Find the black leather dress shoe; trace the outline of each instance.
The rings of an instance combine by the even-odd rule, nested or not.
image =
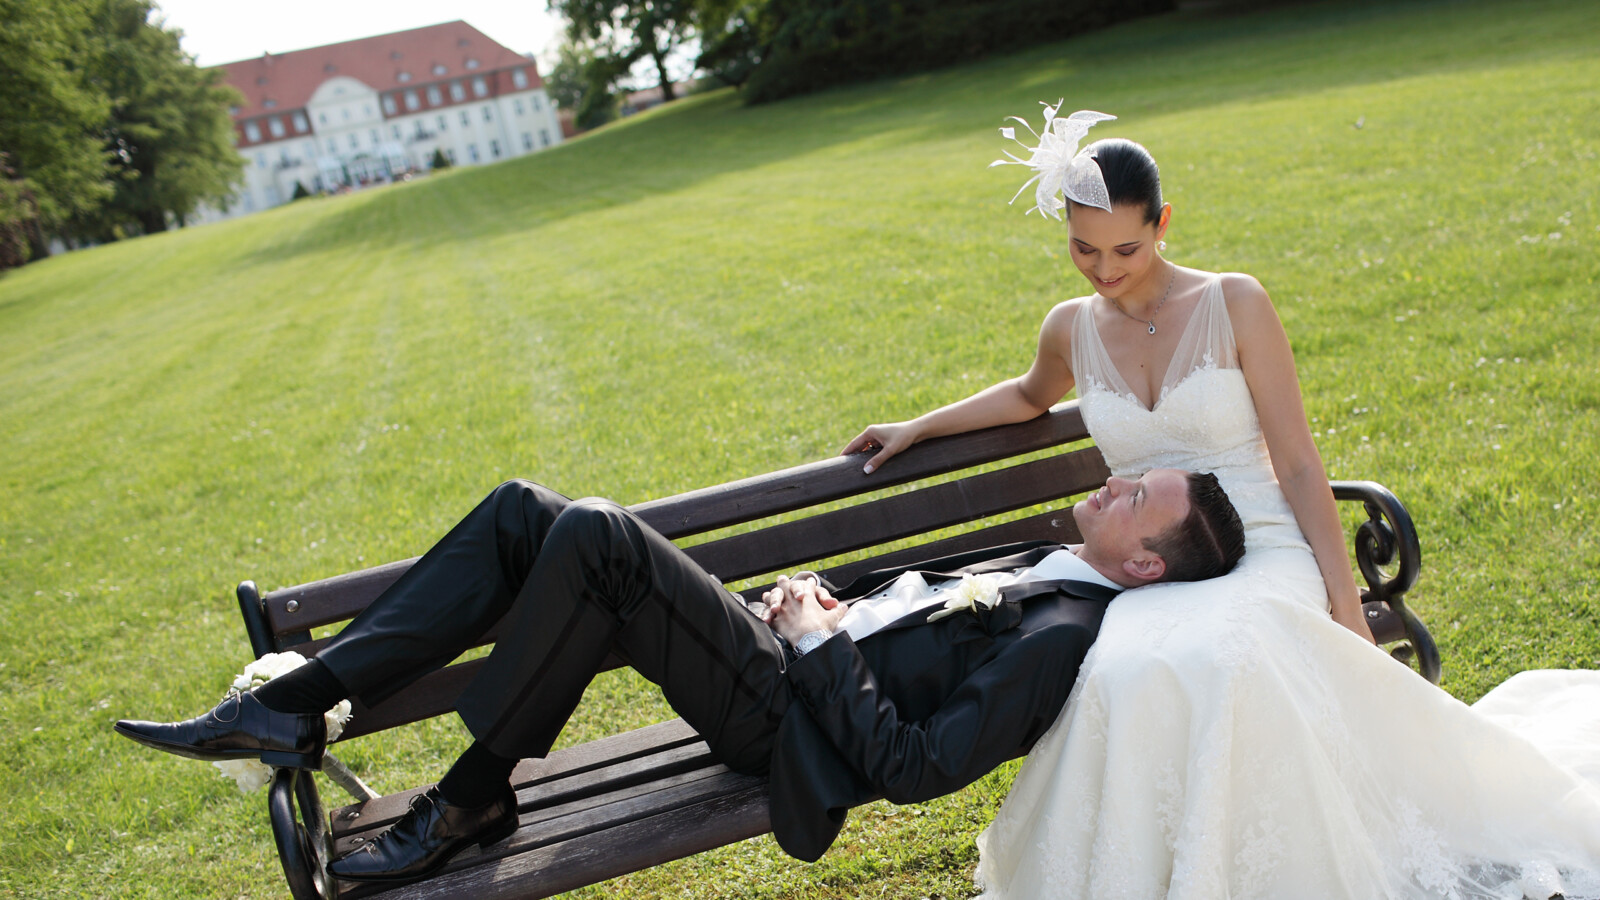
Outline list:
[[[449,803],[435,786],[412,800],[410,810],[375,839],[329,865],[328,870],[337,878],[355,881],[390,882],[408,881],[426,877],[446,865],[458,852],[475,843],[487,847],[512,835],[518,826],[515,792],[508,785],[502,796],[480,807],[464,808]]]
[[[326,744],[326,724],[323,714],[279,713],[264,706],[250,693],[230,692],[229,696],[204,715],[177,723],[119,720],[114,727],[117,732],[144,745],[194,759],[214,761],[237,759],[258,759],[266,765],[320,769]]]

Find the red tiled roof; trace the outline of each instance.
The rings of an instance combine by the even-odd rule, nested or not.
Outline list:
[[[543,86],[534,62],[504,47],[464,21],[456,21],[279,54],[271,54],[216,66],[226,72],[226,80],[247,98],[233,117],[236,122],[268,113],[280,113],[304,107],[317,88],[329,78],[350,76],[381,92],[404,88],[418,89],[427,85],[514,67],[527,69],[529,89]],[[468,60],[477,60],[476,68],[467,68]],[[408,81],[400,81],[401,73],[410,73]],[[444,66],[442,73],[434,74],[437,66]],[[269,100],[275,104],[270,108],[264,105]]]

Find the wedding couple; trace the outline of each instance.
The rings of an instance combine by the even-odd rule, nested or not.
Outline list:
[[[1105,140],[1075,151],[1099,113],[1059,117],[1047,106],[1045,129],[1023,163],[1035,170],[1038,211],[1066,221],[1070,255],[1095,292],[1049,312],[1029,372],[910,422],[868,427],[845,451],[872,451],[868,472],[920,439],[1029,419],[1076,387],[1085,421],[1116,477],[1073,508],[1085,544],[937,560],[917,571],[878,573],[836,593],[811,577],[782,578],[756,614],[658,534],[612,503],[569,500],[527,481],[503,484],[309,664],[186,723],[118,722],[118,730],[140,742],[199,759],[258,757],[270,764],[316,766],[325,745],[322,712],[352,694],[372,703],[449,659],[504,615],[500,641],[457,707],[476,740],[438,784],[383,836],[331,865],[339,878],[404,881],[436,869],[463,847],[500,840],[517,826],[508,777],[518,758],[546,753],[599,663],[613,650],[662,687],[667,699],[731,768],[770,774],[773,829],[786,851],[813,860],[835,839],[846,809],[876,794],[907,803],[955,790],[1025,747],[1032,750],[995,821],[980,838],[979,881],[991,898],[1379,898],[1600,896],[1600,673],[1523,672],[1467,708],[1372,647],[1322,463],[1306,426],[1290,346],[1264,290],[1253,278],[1181,269],[1161,256],[1170,216],[1153,159],[1133,142]]]

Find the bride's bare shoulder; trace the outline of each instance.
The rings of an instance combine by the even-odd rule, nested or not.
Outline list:
[[[1245,273],[1225,272],[1216,276],[1220,281],[1220,286],[1230,315],[1247,314],[1271,308],[1272,302],[1266,290],[1254,276]]]
[[[1039,339],[1041,347],[1048,347],[1065,357],[1069,355],[1074,328],[1080,312],[1089,310],[1090,297],[1079,297],[1056,304],[1046,316],[1041,326]]]

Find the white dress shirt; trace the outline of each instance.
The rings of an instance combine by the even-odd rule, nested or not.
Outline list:
[[[937,579],[931,586],[920,571],[908,570],[882,589],[853,603],[836,631],[847,631],[853,640],[858,641],[911,612],[946,602],[955,588],[961,584],[961,579]],[[1000,587],[1025,582],[1070,579],[1088,582],[1119,590],[1123,588],[1104,576],[1070,550],[1064,548],[1050,554],[1034,566],[1006,572],[992,573],[984,577],[994,578]]]

